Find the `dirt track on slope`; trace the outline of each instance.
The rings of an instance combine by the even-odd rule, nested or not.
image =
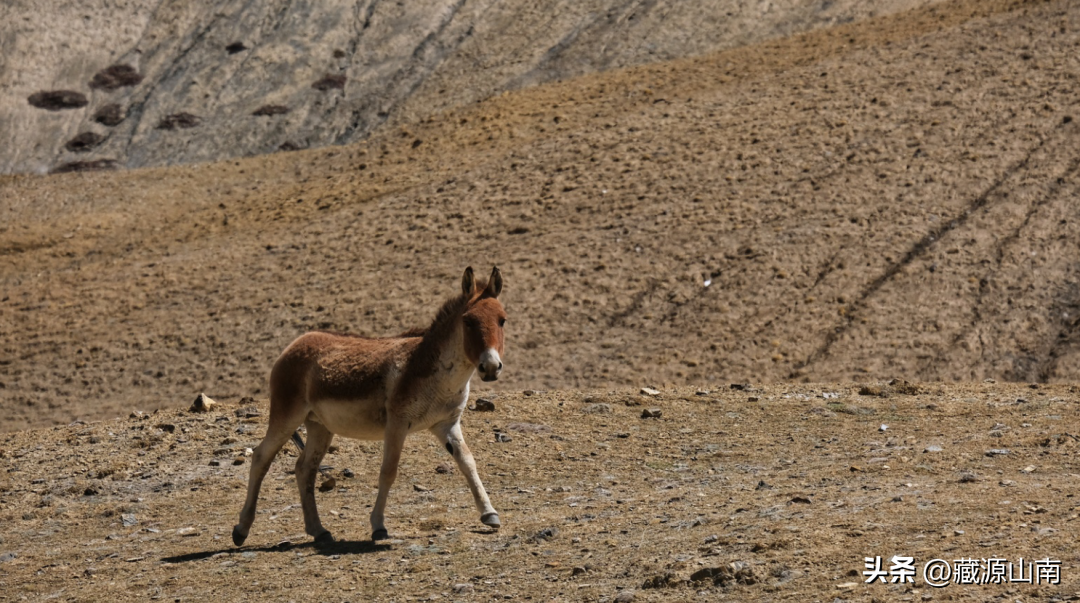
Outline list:
[[[1080,425],[1076,387],[981,384],[973,386],[869,383],[862,385],[723,386],[713,391],[678,389],[645,396],[634,391],[505,393],[494,396],[495,412],[466,412],[464,430],[504,528],[494,533],[480,524],[461,474],[439,472],[450,459],[433,438],[420,434],[409,439],[388,512],[389,542],[370,543],[367,514],[374,499],[380,445],[339,439],[323,464],[337,485],[316,494],[324,523],[339,541],[317,548],[305,534],[291,469],[296,451],[288,444],[267,476],[258,515],[245,548],[232,548],[229,533],[242,503],[248,466],[243,450],[258,444],[265,427],[266,401],[224,406],[207,415],[167,409],[151,415],[0,435],[0,522],[0,586],[6,599],[81,601],[208,600],[546,600],[613,601],[621,592],[637,601],[985,600],[1066,601],[1080,598],[1080,557],[1077,553]],[[921,570],[930,559],[992,558],[1059,561],[1059,583],[926,586]],[[865,557],[881,556],[887,571],[893,555],[912,556],[918,573],[913,584],[864,584]],[[660,409],[659,418],[640,418],[646,409]]]
[[[173,407],[202,391],[226,401],[264,394],[267,370],[284,345],[306,329],[323,328],[379,335],[426,323],[441,300],[454,292],[463,266],[503,268],[510,321],[504,390],[711,385],[737,381],[771,382],[887,379],[1063,381],[1077,380],[1077,162],[1076,100],[1080,9],[1066,2],[955,2],[727,52],[588,77],[502,96],[401,128],[361,145],[166,169],[2,179],[0,401],[5,431]]]

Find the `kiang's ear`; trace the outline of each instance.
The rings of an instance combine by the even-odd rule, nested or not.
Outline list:
[[[465,269],[462,279],[462,293],[466,296],[471,297],[475,291],[475,280],[473,270],[470,266]]]
[[[491,275],[486,288],[483,294],[483,297],[497,298],[501,292],[503,283],[501,273],[498,267],[493,267]]]

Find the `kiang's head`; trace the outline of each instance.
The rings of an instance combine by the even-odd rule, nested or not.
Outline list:
[[[462,280],[462,293],[470,300],[462,317],[463,325],[465,355],[477,368],[483,381],[496,381],[503,367],[502,359],[504,342],[504,327],[507,315],[498,297],[502,288],[502,276],[498,268],[494,267],[487,283],[477,283],[472,268],[470,267],[465,270]]]

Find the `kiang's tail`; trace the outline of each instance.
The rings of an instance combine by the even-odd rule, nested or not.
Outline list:
[[[303,440],[298,430],[292,434],[292,439],[295,444],[300,452],[303,452],[305,445]]]

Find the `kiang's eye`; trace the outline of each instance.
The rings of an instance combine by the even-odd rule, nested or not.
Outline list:
[[[499,326],[502,327],[505,325],[506,321],[506,319],[504,318],[500,318],[498,321]]]

